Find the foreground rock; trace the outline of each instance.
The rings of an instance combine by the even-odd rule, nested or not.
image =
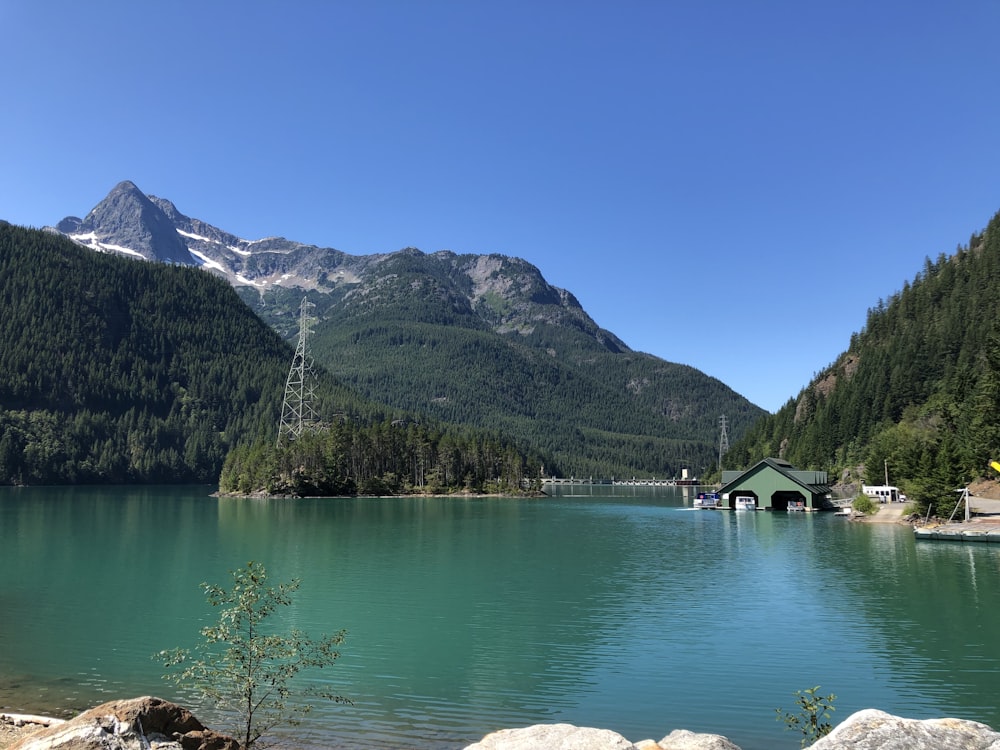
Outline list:
[[[904,719],[877,710],[869,709],[852,714],[826,737],[810,746],[810,750],[1000,750],[1000,734],[984,724],[952,718],[924,720]],[[634,744],[617,733],[606,730],[576,727],[568,724],[553,724],[501,730],[488,735],[479,742],[469,746],[465,750],[740,750],[737,746],[721,735],[696,733],[685,730],[675,730],[658,742],[644,740]]]
[[[468,746],[466,750],[664,750],[740,750],[725,737],[712,734],[699,734],[684,730],[676,730],[659,742],[647,740],[634,744],[621,735],[609,730],[574,726],[569,724],[545,724],[516,729],[506,729],[491,733],[475,744]]]
[[[904,719],[871,708],[853,714],[828,735],[811,746],[811,750],[1000,750],[1000,734],[984,724],[972,721],[950,718],[923,720]]]
[[[234,739],[207,729],[187,709],[155,697],[143,697],[127,700],[113,701],[89,710],[68,721],[35,731],[11,745],[9,750],[239,750],[239,745]]]
[[[8,750],[240,750],[234,739],[207,729],[186,709],[158,698],[145,697],[106,703],[65,722],[29,716],[18,717],[26,724],[53,723],[46,728],[36,729],[9,746]],[[900,718],[878,710],[868,709],[851,715],[825,738],[811,746],[811,750],[1000,750],[1000,734],[987,725],[972,721],[951,718],[922,720]],[[659,741],[645,740],[635,743],[612,731],[564,724],[545,724],[516,729],[505,729],[490,734],[465,750],[740,750],[737,746],[721,735],[675,730]]]
[[[531,750],[535,748],[545,748],[549,750],[634,750],[635,746],[622,736],[612,731],[564,724],[542,724],[523,728],[499,730],[488,735],[479,742],[467,747],[466,750]]]
[[[697,733],[681,729],[677,729],[650,747],[654,748],[658,747],[662,750],[741,750],[727,738],[718,734]]]

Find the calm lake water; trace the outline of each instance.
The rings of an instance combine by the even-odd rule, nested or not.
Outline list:
[[[348,638],[337,665],[318,674],[355,705],[319,707],[294,734],[296,744],[315,747],[460,748],[496,728],[547,721],[611,728],[634,740],[662,737],[675,728],[723,733],[746,750],[798,746],[798,738],[776,720],[775,708],[792,709],[795,691],[818,685],[837,696],[835,722],[864,706],[917,718],[958,716],[1000,727],[1000,545],[916,542],[906,527],[854,524],[828,514],[739,513],[689,510],[691,499],[679,489],[607,488],[545,499],[335,499],[284,501],[214,499],[206,488],[7,488],[0,491],[0,705],[12,710],[66,714],[110,699],[145,694],[180,699],[150,655],[163,648],[193,646],[214,613],[202,598],[201,581],[229,584],[228,572],[252,559],[265,563],[275,582],[299,576],[303,585],[283,620],[316,635],[347,628]]]

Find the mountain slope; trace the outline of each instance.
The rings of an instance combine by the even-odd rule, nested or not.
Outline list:
[[[0,224],[0,371],[0,483],[129,482],[216,481],[227,451],[238,441],[274,431],[292,350],[241,302],[228,284],[194,269],[98,255],[52,234]]]
[[[899,292],[870,311],[864,329],[852,337],[849,348],[782,409],[758,423],[732,450],[727,460],[738,466],[765,455],[782,455],[803,468],[836,468],[851,471],[860,465],[868,482],[881,484],[887,471],[891,482],[907,487],[912,497],[954,505],[954,489],[988,473],[988,460],[1000,457],[1000,322],[996,300],[1000,299],[1000,217],[998,213],[983,231],[953,255],[925,261],[923,270]]]
[[[69,218],[57,228],[94,249],[114,250],[140,236],[158,239],[133,249],[147,258],[165,257],[160,229],[167,222],[201,268],[225,278],[260,316],[286,338],[298,332],[296,310],[304,294],[317,306],[313,354],[329,371],[373,400],[445,420],[506,431],[518,440],[543,448],[551,455],[548,470],[566,475],[643,473],[669,477],[687,466],[699,473],[715,463],[718,417],[726,414],[732,435],[738,436],[763,412],[720,382],[693,369],[630,350],[618,337],[596,324],[570,292],[549,285],[536,267],[521,259],[500,255],[425,254],[411,247],[394,253],[359,256],[275,238],[251,242],[182,214],[169,200],[144,196],[134,184],[123,182],[83,220]],[[134,207],[154,207],[159,217],[143,229],[150,216]]]

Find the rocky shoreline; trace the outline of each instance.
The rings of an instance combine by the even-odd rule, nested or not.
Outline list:
[[[20,714],[0,714],[0,750],[240,750],[235,740],[206,728],[185,708],[161,699],[146,697],[110,702],[89,710],[70,720]],[[952,718],[919,720],[902,718],[873,709],[866,709],[850,716],[827,736],[810,746],[817,750],[1000,750],[1000,734],[987,725],[972,721]],[[741,750],[722,735],[675,730],[658,741],[650,739],[633,742],[611,730],[562,724],[541,724],[522,728],[499,730],[468,746],[464,750]],[[788,748],[794,747],[797,737],[789,734]]]
[[[12,714],[0,713],[0,750],[8,748],[15,742],[39,730],[62,722],[62,720],[39,716],[22,714]]]

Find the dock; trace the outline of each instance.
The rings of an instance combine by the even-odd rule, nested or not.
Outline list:
[[[1000,501],[982,498],[970,497],[968,501],[971,507],[970,517],[962,521],[932,524],[914,527],[914,538],[920,540],[949,541],[975,543],[1000,543]]]
[[[913,528],[915,539],[985,543],[1000,543],[1000,517],[983,517],[964,522],[935,524]]]

